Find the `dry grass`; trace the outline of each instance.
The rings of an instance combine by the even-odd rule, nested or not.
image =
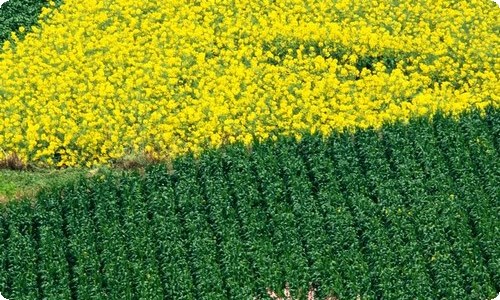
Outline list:
[[[112,167],[123,170],[143,170],[147,166],[152,164],[161,162],[161,160],[150,153],[145,152],[140,154],[130,154],[116,160],[112,163]]]
[[[19,171],[25,170],[28,168],[27,167],[26,163],[22,161],[20,157],[15,153],[11,153],[7,155],[3,155],[6,156],[1,160],[0,161],[0,169],[14,170]]]
[[[29,168],[20,170],[0,169],[0,203],[4,203],[8,201],[23,198],[35,198],[39,191],[43,188],[63,185],[71,182],[79,178],[79,176],[84,175],[88,170],[71,168],[57,170],[51,169],[44,169],[30,170]]]
[[[174,174],[174,171],[172,163],[172,159],[168,157],[164,157],[160,158],[150,153],[145,152],[140,154],[130,154],[116,160],[110,165],[111,169],[126,171],[137,171],[141,174],[144,174],[146,167],[156,164],[164,164],[167,168],[170,174]]]

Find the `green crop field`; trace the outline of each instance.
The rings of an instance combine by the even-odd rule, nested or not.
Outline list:
[[[388,0],[195,0],[87,0],[10,0],[0,7],[0,300],[69,300],[240,299],[244,300],[491,299],[500,292],[500,158],[499,7],[489,0],[404,1]]]
[[[286,279],[296,297],[304,297],[309,283],[317,287],[319,296],[335,295],[339,299],[353,299],[358,295],[363,299],[487,299],[500,289],[500,220],[493,216],[500,214],[499,117],[499,110],[490,110],[484,119],[473,113],[464,115],[459,122],[437,115],[431,123],[423,117],[406,125],[397,124],[378,131],[369,130],[351,134],[338,134],[324,140],[317,136],[306,136],[300,143],[289,137],[272,143],[256,143],[249,147],[235,145],[204,153],[198,160],[189,155],[173,161],[171,166],[153,165],[143,173],[103,174],[57,189],[45,189],[34,202],[28,200],[9,203],[3,207],[0,222],[0,263],[5,271],[0,273],[0,290],[12,299],[249,299],[266,296],[265,287],[281,291]]]

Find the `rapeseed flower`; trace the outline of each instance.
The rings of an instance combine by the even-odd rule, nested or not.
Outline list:
[[[58,9],[53,2],[41,12],[41,29],[34,27],[21,41],[15,34],[1,46],[0,53],[0,143],[5,154],[13,152],[33,164],[66,166],[103,164],[131,153],[146,152],[157,157],[174,157],[190,151],[198,153],[204,149],[238,141],[248,145],[254,140],[276,139],[279,134],[300,138],[307,132],[328,135],[333,132],[380,126],[386,122],[405,121],[416,115],[431,115],[439,109],[454,116],[473,107],[483,110],[488,106],[499,107],[498,7],[490,1],[407,1],[343,0],[330,3],[317,0],[292,0],[272,2],[260,0],[238,2],[221,0],[179,1],[136,1],[124,0],[79,2],[67,0]]]

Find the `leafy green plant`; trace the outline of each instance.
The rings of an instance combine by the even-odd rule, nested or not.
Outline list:
[[[26,198],[0,205],[0,288],[7,298],[143,299],[269,299],[315,298],[322,299],[380,299],[445,298],[451,295],[456,298],[490,298],[499,288],[497,282],[499,221],[490,215],[499,208],[496,199],[499,176],[495,157],[498,152],[495,133],[495,121],[473,113],[458,120],[438,117],[387,126],[378,131],[370,130],[334,135],[326,139],[318,135],[305,135],[300,142],[292,138],[281,137],[275,142],[254,143],[250,148],[241,144],[203,153],[199,158],[189,155],[167,164],[149,165],[134,171],[100,170],[58,186],[42,188],[34,200]],[[285,295],[274,292],[282,289],[285,283]],[[306,285],[317,287],[308,291],[303,289]]]

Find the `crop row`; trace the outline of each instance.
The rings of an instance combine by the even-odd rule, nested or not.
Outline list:
[[[351,134],[338,134],[324,140],[318,136],[305,136],[300,142],[284,137],[274,143],[255,143],[250,147],[236,145],[206,152],[198,158],[188,155],[173,161],[172,166],[160,165],[152,166],[143,173],[108,174],[81,180],[65,187],[41,192],[36,202],[22,201],[3,205],[0,221],[0,290],[5,297],[15,299],[250,299],[254,296],[265,297],[267,287],[280,292],[288,281],[293,295],[304,298],[310,283],[317,287],[318,296],[334,295],[340,299],[405,299],[490,299],[500,290],[500,219],[493,217],[500,214],[499,111],[491,110],[484,118],[474,113],[464,115],[458,122],[438,115],[430,122],[426,119],[417,119],[406,125],[397,124],[378,131],[366,130]]]

